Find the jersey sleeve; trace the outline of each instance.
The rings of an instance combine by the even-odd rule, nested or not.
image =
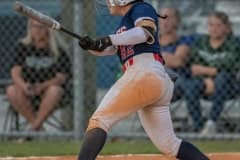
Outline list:
[[[146,19],[154,21],[156,21],[157,17],[158,19],[157,14],[154,8],[151,6],[145,3],[141,4],[139,4],[135,6],[134,7],[131,14],[131,17],[134,22],[134,24],[135,24],[141,20]]]

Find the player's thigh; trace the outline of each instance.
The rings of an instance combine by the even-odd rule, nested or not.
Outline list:
[[[143,127],[150,138],[153,142],[159,149],[166,148],[166,146],[168,142],[165,141],[167,141],[171,142],[171,148],[172,146],[175,152],[179,146],[179,142],[176,138],[173,128],[173,126],[169,109],[169,107],[173,91],[173,84],[170,80],[169,82],[167,79],[164,81],[166,86],[164,95],[157,101],[154,103],[145,107],[138,111],[139,118]],[[171,140],[173,139],[174,141]]]
[[[147,74],[136,72],[132,72],[133,73],[129,74],[128,73],[118,80],[109,91],[105,96],[94,114],[92,118],[98,118],[103,119],[106,124],[110,126],[116,122],[126,117],[132,113],[146,106],[155,102],[161,97],[162,93],[163,84],[160,79],[156,76],[152,74],[146,73]]]
[[[170,103],[173,91],[173,85],[170,83],[172,82],[166,82],[169,83],[168,88],[169,89],[165,90],[165,94],[159,100],[152,104],[145,107],[138,111],[138,114],[141,122],[143,126],[150,135],[153,135],[153,137],[160,132],[165,130],[165,129],[170,127],[171,129],[172,125],[171,116],[169,110]]]

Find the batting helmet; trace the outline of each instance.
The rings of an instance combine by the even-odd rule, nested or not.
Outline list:
[[[136,1],[138,0],[108,0],[109,5],[112,6],[124,6],[132,2]]]

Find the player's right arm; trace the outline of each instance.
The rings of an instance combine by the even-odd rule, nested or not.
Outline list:
[[[85,50],[90,50],[92,54],[97,55],[110,55],[116,53],[117,50],[115,46],[128,45],[133,45],[145,42],[148,40],[148,33],[147,35],[142,27],[135,27],[131,29],[123,32],[119,34],[114,34],[99,38],[95,40],[87,36],[86,37],[82,37],[79,42],[80,47],[84,49]]]
[[[135,9],[133,14],[131,18],[132,18],[135,25],[135,27],[123,32],[122,33],[109,35],[95,40],[87,36],[80,39],[79,44],[83,49],[88,50],[92,50],[91,53],[95,55],[104,55],[108,53],[107,48],[111,46],[119,46],[134,45],[146,42],[147,43],[152,45],[155,41],[157,30],[156,21],[157,17],[156,13],[154,9],[148,6],[144,5],[145,6],[139,6],[141,7]],[[147,14],[145,12],[146,10]]]

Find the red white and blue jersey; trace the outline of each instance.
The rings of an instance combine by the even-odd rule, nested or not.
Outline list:
[[[116,34],[119,34],[123,32],[131,29],[134,28],[136,23],[142,20],[151,20],[155,22],[156,26],[158,26],[158,18],[157,14],[155,10],[150,4],[143,2],[139,2],[134,4],[131,8],[125,15],[122,19],[117,31]],[[128,45],[118,46],[118,53],[117,53],[120,58],[121,63],[123,64],[130,58],[136,55],[144,53],[160,53],[160,47],[158,39],[158,28],[157,31],[155,35],[154,36],[155,40],[153,44],[149,44],[145,42],[140,44],[132,45]]]

